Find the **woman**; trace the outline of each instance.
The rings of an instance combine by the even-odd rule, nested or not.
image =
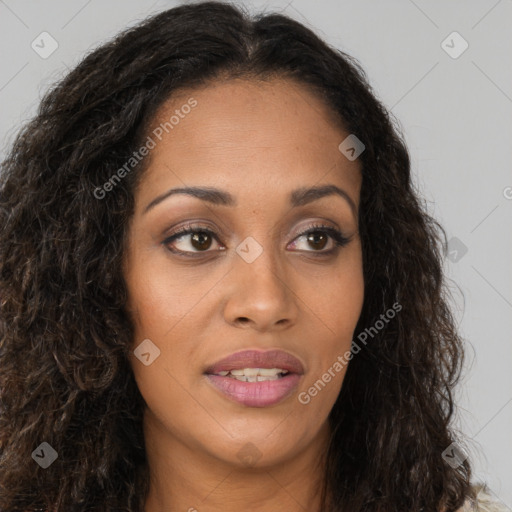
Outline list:
[[[302,25],[279,14],[251,19],[235,7],[214,1],[170,9],[128,30],[90,54],[43,99],[38,116],[21,132],[2,168],[0,188],[0,265],[1,323],[0,510],[112,511],[274,511],[452,511],[484,506],[483,494],[470,483],[471,466],[449,425],[454,407],[452,391],[459,377],[464,352],[446,303],[442,272],[443,230],[425,213],[412,187],[408,152],[383,106],[374,98],[361,68],[352,58],[328,46]]]

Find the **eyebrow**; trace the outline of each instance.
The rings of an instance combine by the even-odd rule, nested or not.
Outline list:
[[[192,196],[215,205],[229,206],[233,207],[237,205],[236,199],[228,192],[215,188],[207,187],[191,186],[171,189],[151,201],[145,208],[143,213],[146,213],[157,205],[173,195],[179,194],[183,194]],[[355,216],[357,216],[357,209],[355,204],[351,197],[344,190],[333,184],[311,187],[302,187],[290,192],[289,201],[292,207],[299,207],[328,196],[337,195],[341,197],[347,201]]]

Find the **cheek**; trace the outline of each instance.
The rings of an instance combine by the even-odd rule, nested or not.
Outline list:
[[[213,287],[218,279],[213,274],[199,276],[198,270],[191,267],[178,269],[170,263],[163,252],[159,254],[154,252],[148,255],[134,254],[129,270],[125,275],[127,287],[129,291],[129,309],[135,323],[135,343],[139,340],[146,338],[153,338],[161,343],[180,330],[184,319],[201,304],[201,300],[207,291]]]
[[[301,282],[301,297],[312,316],[313,321],[317,320],[326,336],[321,336],[319,331],[319,338],[329,339],[335,345],[344,345],[350,340],[360,315],[364,297],[364,282],[360,244],[355,244],[350,249],[342,252],[336,267],[311,269],[295,269],[302,275],[297,282]]]
[[[348,265],[342,270],[338,281],[331,291],[333,299],[327,306],[333,323],[333,332],[337,333],[336,338],[332,340],[331,352],[336,352],[330,356],[336,358],[350,349],[354,332],[361,313],[364,297],[364,279],[361,258],[357,252],[352,265]],[[344,366],[343,375],[346,369]],[[335,359],[330,362],[333,363]]]
[[[307,297],[307,305],[311,304],[311,325],[316,324],[316,332],[312,332],[312,339],[315,339],[315,350],[310,359],[311,366],[298,397],[299,401],[313,417],[325,418],[331,409],[341,389],[347,368],[353,356],[350,352],[355,328],[359,319],[364,298],[364,281],[361,256],[358,246],[355,251],[346,252],[335,272],[315,273],[315,287],[308,286]]]
[[[199,300],[194,291],[194,287],[185,287],[190,293],[185,293],[181,284],[162,275],[161,268],[156,268],[145,265],[141,265],[128,276],[128,287],[131,292],[130,305],[134,323],[134,335],[132,351],[142,353],[136,349],[149,340],[150,363],[147,365],[132,352],[129,357],[138,388],[148,406],[151,415],[161,424],[174,431],[179,429],[180,420],[194,409],[189,390],[189,382],[190,360],[194,359],[194,346],[189,342],[194,333],[191,329],[193,325],[188,321],[190,312]],[[200,414],[195,409],[194,414]]]
[[[195,345],[191,341],[197,338],[197,324],[193,321],[195,317],[194,312],[200,309],[200,297],[197,293],[197,287],[187,293],[179,286],[163,278],[159,273],[143,272],[131,282],[132,289],[137,291],[131,298],[132,313],[134,321],[134,335],[132,350],[137,352],[138,347],[149,340],[149,352],[154,351],[155,355],[154,362],[145,367],[135,354],[131,354],[133,368],[142,393],[165,396],[172,395],[178,402],[184,393],[173,395],[173,378],[183,383],[194,356]]]

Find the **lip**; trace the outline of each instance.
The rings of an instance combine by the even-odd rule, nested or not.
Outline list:
[[[233,354],[215,363],[206,369],[205,373],[210,374],[214,374],[223,371],[230,371],[234,369],[255,368],[278,368],[286,370],[290,373],[302,375],[304,371],[302,364],[297,358],[286,352],[281,350],[257,351],[259,350],[245,350]]]
[[[298,385],[304,372],[301,362],[295,357],[288,353],[281,350],[260,351],[254,350],[248,350],[235,353],[219,361],[208,368],[205,372],[209,382],[226,397],[231,400],[249,407],[266,407],[279,403],[289,396]],[[244,368],[279,368],[289,371],[286,375],[276,380],[257,382],[244,382],[230,377],[214,375],[218,372]]]

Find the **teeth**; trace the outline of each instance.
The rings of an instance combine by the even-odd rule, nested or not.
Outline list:
[[[260,368],[258,374],[261,376],[273,376],[278,374],[279,373],[285,374],[289,372],[288,371],[277,368],[271,368],[273,369],[265,368]]]
[[[228,376],[244,382],[259,382],[267,380],[275,380],[284,376],[289,371],[278,368],[246,368],[244,369],[234,369],[230,371],[221,371],[217,372],[217,375],[224,376]]]
[[[255,377],[258,375],[259,371],[259,369],[257,368],[246,368],[241,371],[243,372],[242,374],[248,377]]]
[[[274,380],[276,380],[280,378],[276,375],[277,376],[258,376],[256,377],[258,382]]]
[[[229,377],[243,382],[257,382],[270,381],[277,380],[280,378],[278,375],[272,376],[247,376],[241,375],[243,376],[231,376]]]
[[[233,376],[241,376],[245,374],[245,370],[243,369],[234,369],[230,371]],[[249,368],[248,370],[250,370]]]

